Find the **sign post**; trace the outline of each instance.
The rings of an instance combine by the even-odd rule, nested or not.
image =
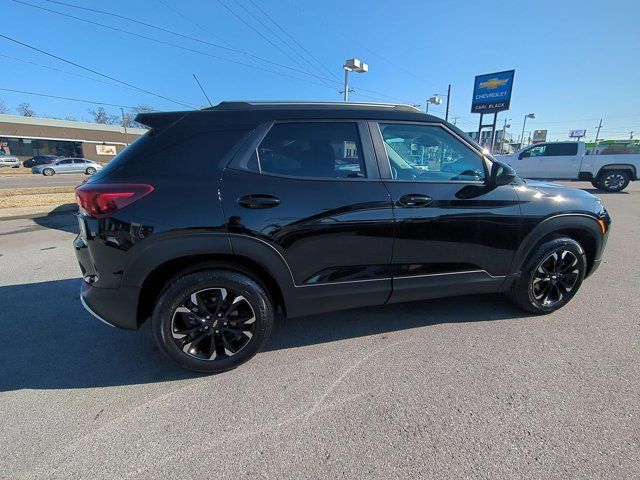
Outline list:
[[[473,96],[471,108],[471,113],[480,113],[480,118],[478,132],[478,143],[481,143],[483,128],[492,128],[491,143],[491,151],[493,151],[495,141],[497,117],[498,112],[509,109],[515,70],[506,71],[482,75],[475,77]],[[483,124],[484,115],[493,113],[493,118],[492,123],[487,124]]]

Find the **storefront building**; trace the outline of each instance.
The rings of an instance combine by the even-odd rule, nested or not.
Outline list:
[[[37,155],[58,155],[68,157],[82,157],[102,163],[108,162],[127,145],[145,133],[145,129],[129,128],[125,129],[121,126],[63,120],[7,115],[0,114],[0,148],[6,153],[17,157],[22,161]]]

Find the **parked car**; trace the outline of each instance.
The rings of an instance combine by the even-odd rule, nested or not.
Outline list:
[[[183,367],[201,372],[218,372],[231,369],[255,355],[270,335],[276,310],[291,318],[343,309],[459,295],[504,292],[523,310],[544,315],[565,306],[599,265],[609,232],[610,218],[599,199],[582,190],[519,179],[508,166],[482,153],[482,149],[453,125],[411,107],[389,105],[226,102],[200,111],[139,114],[136,120],[151,129],[77,190],[80,232],[73,243],[82,274],[81,301],[94,316],[111,325],[134,330],[149,318],[155,340],[163,353]],[[429,149],[429,170],[418,170],[410,164],[413,144]],[[346,155],[351,168],[344,169]]]
[[[608,154],[586,155],[584,142],[570,141],[566,142],[549,142],[534,144],[507,156],[496,156],[496,158],[511,165],[521,177],[527,178],[590,181],[595,188],[609,192],[618,192],[623,190],[628,186],[629,182],[637,180],[640,167],[640,154]]]
[[[84,173],[88,175],[92,175],[101,170],[104,167],[99,163],[82,158],[66,158],[56,161],[55,163],[36,166],[32,168],[32,173],[37,174],[41,174],[47,176],[51,176],[55,174],[74,173]]]
[[[55,163],[57,161],[65,157],[53,155],[37,155],[23,162],[23,166],[26,168],[31,168],[35,166]]]
[[[12,156],[1,150],[0,151],[0,167],[6,167],[19,168],[20,164],[18,157]]]

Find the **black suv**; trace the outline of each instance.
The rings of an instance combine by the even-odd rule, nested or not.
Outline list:
[[[611,222],[599,199],[581,190],[521,180],[509,167],[494,160],[454,126],[410,107],[393,105],[227,102],[199,111],[140,114],[136,120],[151,129],[78,189],[80,233],[74,244],[84,279],[80,299],[92,314],[111,325],[134,330],[150,317],[154,336],[162,352],[182,366],[196,371],[215,372],[231,369],[255,355],[269,337],[276,310],[290,318],[348,308],[468,294],[505,292],[524,310],[544,314],[562,307],[575,295],[585,277],[598,268]]]
[[[52,164],[59,160],[63,159],[64,157],[53,155],[37,155],[23,162],[23,166],[26,168],[31,168],[35,166],[47,164]]]

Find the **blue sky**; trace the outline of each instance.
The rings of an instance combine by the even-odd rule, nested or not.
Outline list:
[[[213,103],[226,99],[297,99],[340,100],[341,65],[346,58],[359,57],[370,65],[369,73],[352,76],[352,100],[422,103],[434,93],[446,93],[447,84],[452,84],[451,115],[465,131],[477,129],[478,115],[469,113],[474,75],[515,68],[516,72],[511,108],[506,114],[513,134],[519,136],[524,114],[534,112],[537,119],[527,121],[527,129],[549,129],[549,139],[565,139],[570,128],[587,128],[587,138],[593,138],[598,120],[603,117],[602,138],[628,138],[630,130],[640,139],[640,33],[640,4],[637,0],[591,1],[528,1],[332,0],[60,0],[65,3],[112,12],[202,40],[202,43],[128,21],[43,0],[20,0],[28,3],[89,20],[100,25],[89,24],[8,0],[1,0],[3,34],[157,94],[191,104],[202,105],[206,102],[191,75],[198,75]],[[113,83],[86,71],[0,38],[1,88],[35,92],[123,105],[148,104],[159,110],[180,109],[178,104],[129,88],[91,80],[82,76]],[[27,100],[38,114],[86,119],[90,105],[0,91],[0,98],[12,109]],[[102,24],[178,45],[183,49],[106,29]],[[263,10],[313,56],[306,54],[255,6]],[[299,54],[288,48],[256,19],[286,40]],[[444,105],[430,107],[430,112],[444,117]],[[221,45],[234,50],[224,50],[210,44]],[[74,74],[65,73],[38,65],[43,65]],[[497,121],[502,125],[504,111]],[[115,114],[119,109],[106,107]]]

